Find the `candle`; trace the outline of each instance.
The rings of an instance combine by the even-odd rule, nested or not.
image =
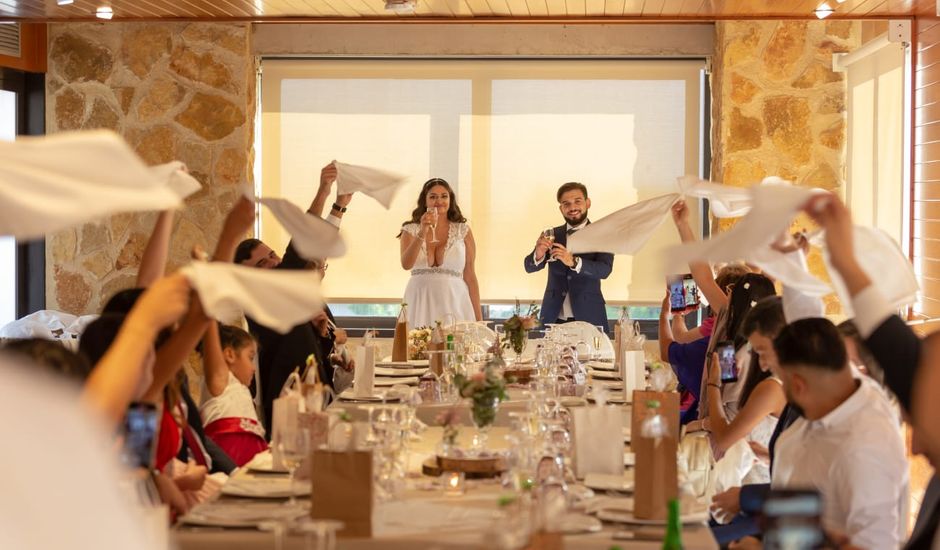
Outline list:
[[[444,480],[444,486],[445,494],[455,496],[459,496],[465,494],[465,474],[462,472],[445,472],[442,476]]]

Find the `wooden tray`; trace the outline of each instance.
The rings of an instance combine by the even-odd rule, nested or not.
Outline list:
[[[505,462],[501,457],[491,457],[482,459],[447,457],[434,456],[427,459],[422,463],[422,470],[423,474],[436,477],[445,472],[463,472],[468,479],[483,479],[497,477],[507,470]]]

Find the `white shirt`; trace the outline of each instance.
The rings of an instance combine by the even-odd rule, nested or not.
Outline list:
[[[861,380],[858,388],[847,400],[821,419],[813,421],[801,418],[781,434],[776,444],[772,488],[814,488],[820,491],[824,503],[823,526],[847,534],[853,545],[868,549],[897,549],[906,538],[906,518],[908,491],[908,465],[903,441],[889,404],[875,382],[867,378]]]
[[[570,292],[565,295],[561,311],[559,314],[559,319],[565,320],[570,318],[574,318],[570,300]],[[567,223],[566,224],[566,234],[582,229],[587,225],[587,220],[586,220],[577,226],[573,226]],[[582,266],[582,262],[581,258],[575,258],[575,265],[569,269],[576,273],[580,273]],[[541,259],[537,258],[535,253],[533,253],[533,260],[536,266],[540,265],[549,255],[547,252]]]
[[[336,216],[331,213],[325,218],[325,222],[326,221],[337,228],[339,228],[341,224],[341,218]]]
[[[230,371],[228,377],[228,382],[222,393],[215,397],[211,396],[204,382],[203,385],[203,397],[200,412],[203,422],[207,426],[217,420],[224,418],[246,418],[258,421],[257,413],[248,387],[241,383]]]

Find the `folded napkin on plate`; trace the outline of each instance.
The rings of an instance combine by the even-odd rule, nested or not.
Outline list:
[[[286,333],[293,327],[310,319],[323,308],[324,304],[321,296],[319,276],[316,272],[305,270],[266,270],[219,262],[194,262],[179,270],[190,282],[198,294],[202,305],[208,315],[214,318],[226,318],[233,315],[233,311],[240,310],[257,322],[280,333]]]
[[[318,217],[306,213],[293,203],[285,199],[279,198],[269,198],[255,199],[248,197],[266,206],[291,236],[291,243],[300,256],[308,260],[317,260],[342,257],[346,252],[346,245],[337,227]]]
[[[741,187],[724,185],[703,180],[695,176],[688,175],[678,178],[678,186],[682,194],[688,196],[708,199],[710,213],[717,218],[730,218],[743,216],[749,211],[752,205],[751,187]]]
[[[334,164],[337,169],[337,194],[344,194],[360,192],[373,198],[387,209],[389,209],[396,193],[405,182],[407,178],[399,174],[375,168],[342,163],[334,160]]]
[[[177,163],[150,168],[135,154],[121,137],[109,130],[55,134],[47,137],[25,137],[13,142],[0,142],[0,235],[11,235],[21,239],[35,238],[108,215],[121,212],[161,210],[180,207],[193,182],[179,174],[183,164]]]
[[[573,254],[593,252],[604,252],[631,255],[636,254],[649,240],[669,214],[672,206],[679,197],[679,194],[669,194],[639,202],[617,211],[599,220],[588,225],[570,236],[567,241],[567,248]]]

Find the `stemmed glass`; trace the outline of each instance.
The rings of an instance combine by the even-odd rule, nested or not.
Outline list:
[[[438,222],[438,216],[439,218],[437,207],[432,207],[428,209],[428,212],[431,216],[431,225],[432,237],[429,243],[438,243],[439,241],[436,235],[436,229]]]
[[[550,227],[546,227],[541,233],[541,237],[546,239],[550,242],[550,246],[554,243],[555,239],[555,235],[554,228]],[[551,256],[551,247],[547,252],[548,257],[548,261],[553,263],[557,259]]]
[[[288,469],[290,477],[290,496],[287,504],[292,507],[297,507],[297,502],[295,496],[295,491],[296,471],[302,462],[310,453],[310,448],[311,438],[309,429],[296,426],[287,429],[280,433],[277,445],[278,450],[284,463]]]
[[[312,543],[313,534],[316,538],[316,550],[335,550],[336,546],[336,532],[346,526],[343,522],[335,520],[330,520],[306,518],[297,524],[297,528],[306,534],[305,541],[305,550],[314,550]]]

